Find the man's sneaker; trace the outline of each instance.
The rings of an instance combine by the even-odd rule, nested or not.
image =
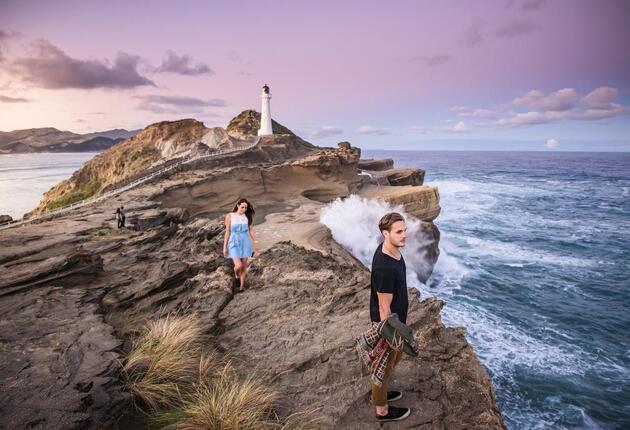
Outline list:
[[[406,418],[410,415],[410,408],[400,408],[392,406],[388,406],[388,414],[384,416],[376,415],[376,419],[380,422],[397,421],[402,420]]]
[[[387,394],[387,401],[389,402],[398,400],[402,398],[402,392],[400,391],[388,391]]]

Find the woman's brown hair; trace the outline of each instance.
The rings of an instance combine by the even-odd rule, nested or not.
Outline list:
[[[248,204],[245,214],[247,216],[248,220],[248,226],[252,225],[255,212],[254,208],[248,200],[244,198],[239,198],[236,203],[232,211],[232,212],[236,212],[238,210],[238,206],[242,203],[244,202]]]

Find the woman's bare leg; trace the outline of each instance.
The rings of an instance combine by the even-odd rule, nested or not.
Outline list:
[[[245,287],[246,275],[247,277],[248,259],[244,257],[241,261],[242,264],[240,274],[240,282],[241,280],[240,287],[240,291],[244,291]]]
[[[234,257],[232,258],[234,266],[234,270],[235,278],[239,278],[240,280],[241,275],[241,271],[243,266],[241,262],[241,259],[236,257]]]

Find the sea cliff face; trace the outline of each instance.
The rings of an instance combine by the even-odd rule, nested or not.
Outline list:
[[[358,171],[361,150],[343,142],[337,149],[317,148],[289,133],[261,139],[255,148],[190,165],[188,169],[125,192],[112,201],[103,201],[52,220],[0,231],[0,309],[4,316],[0,329],[2,360],[9,365],[0,368],[0,409],[6,412],[8,428],[72,429],[87,428],[139,428],[116,420],[121,414],[134,417],[129,394],[120,382],[120,361],[127,349],[130,336],[147,320],[172,311],[196,313],[203,322],[209,345],[219,353],[231,355],[241,375],[260,368],[266,381],[280,394],[277,410],[281,416],[310,409],[324,428],[376,429],[367,399],[368,379],[360,374],[353,338],[368,327],[369,270],[332,238],[329,230],[319,222],[319,212],[329,201],[371,188]],[[413,409],[412,417],[390,428],[435,428],[439,429],[504,428],[491,383],[460,328],[445,328],[440,319],[441,302],[432,298],[421,302],[412,291],[409,322],[422,349],[418,358],[404,358],[392,382],[405,391],[405,403]],[[236,295],[230,288],[231,264],[221,255],[224,229],[222,218],[241,194],[253,202],[257,212],[254,228],[262,251],[252,259],[247,291]],[[168,134],[158,126],[112,150],[111,161],[98,160],[91,168],[114,179],[116,168],[134,170],[132,166],[115,166],[114,152],[149,148],[150,160],[162,157],[155,140]],[[168,123],[169,139],[176,151],[208,133],[200,123],[186,122],[178,132]],[[439,194],[420,201],[418,211],[431,220],[439,205]],[[127,211],[128,229],[115,229],[114,208],[123,205]],[[429,219],[425,229],[433,236],[433,255],[437,259],[439,232]],[[423,185],[406,185],[399,188],[416,187],[422,195]],[[386,194],[395,186],[378,186]],[[383,198],[374,190],[373,198]]]

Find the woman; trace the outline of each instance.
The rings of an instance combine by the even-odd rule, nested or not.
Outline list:
[[[225,218],[226,229],[224,238],[223,255],[228,258],[231,258],[234,264],[235,277],[233,280],[233,288],[239,287],[239,291],[244,291],[248,264],[248,258],[253,255],[252,248],[257,252],[259,252],[252,227],[253,219],[255,212],[253,207],[245,198],[240,198],[236,203],[232,212],[228,213]]]

